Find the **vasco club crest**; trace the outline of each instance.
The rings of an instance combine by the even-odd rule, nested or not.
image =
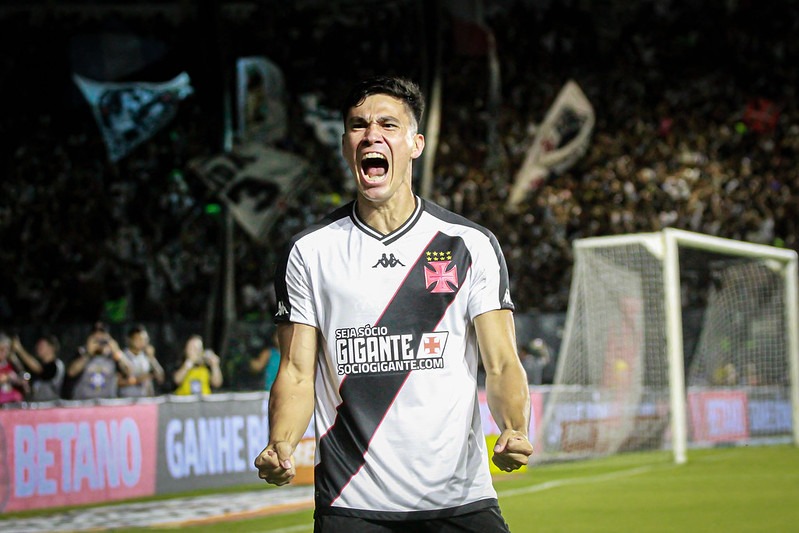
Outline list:
[[[431,293],[453,293],[458,287],[457,265],[449,268],[452,258],[452,251],[446,251],[441,252],[435,251],[426,251],[426,258],[429,264],[424,267],[425,279],[425,286],[429,289],[432,287]]]

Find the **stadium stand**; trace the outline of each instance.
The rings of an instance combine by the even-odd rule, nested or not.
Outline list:
[[[230,68],[235,56],[265,54],[283,70],[289,91],[289,135],[279,146],[314,163],[314,202],[292,204],[262,245],[242,234],[235,241],[238,317],[264,318],[272,314],[271,275],[276,255],[292,233],[348,195],[334,157],[303,122],[298,103],[301,94],[318,93],[325,105],[334,106],[343,81],[384,68],[428,82],[427,53],[416,41],[372,39],[370,28],[379,27],[384,34],[410,27],[422,35],[424,14],[415,2],[390,2],[373,18],[360,18],[352,5],[254,3],[242,12],[221,7],[220,16],[170,5],[170,9],[82,11],[42,2],[0,10],[0,43],[16,52],[1,57],[0,94],[7,111],[1,115],[0,256],[5,271],[0,282],[0,322],[6,329],[41,324],[142,321],[203,321],[217,278],[224,224],[212,207],[218,201],[190,169],[190,161],[220,152],[222,145],[221,85],[211,67]],[[799,115],[796,96],[799,43],[787,37],[799,31],[797,2],[693,2],[680,6],[658,2],[609,2],[594,10],[577,2],[505,2],[487,6],[486,23],[496,39],[502,83],[500,114],[489,115],[482,81],[488,76],[486,58],[457,52],[450,18],[439,18],[443,34],[443,119],[432,199],[485,225],[502,237],[519,312],[563,313],[567,305],[572,259],[571,243],[577,238],[675,228],[797,249]],[[159,41],[166,51],[157,60],[123,78],[164,80],[186,69],[196,88],[171,123],[116,164],[109,162],[93,117],[71,81],[75,36],[121,31]],[[513,175],[556,92],[568,78],[577,80],[596,110],[597,122],[589,151],[574,167],[545,181],[513,214],[503,209]],[[500,164],[488,164],[487,130],[494,120],[500,135]]]

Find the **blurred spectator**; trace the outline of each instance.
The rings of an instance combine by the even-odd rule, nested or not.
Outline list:
[[[84,346],[79,347],[75,356],[67,367],[67,397],[75,400],[107,398],[115,398],[118,394],[118,372],[128,377],[132,372],[125,357],[116,340],[112,338],[105,324],[97,322],[93,327],[87,338]]]
[[[11,339],[6,333],[0,333],[0,404],[22,402],[27,389],[27,383],[23,377],[19,374],[10,361],[12,343]]]
[[[198,335],[192,335],[186,342],[181,366],[174,372],[173,377],[176,387],[175,394],[184,395],[211,394],[213,390],[222,386],[223,378],[220,367],[220,358],[213,350],[204,349],[202,337]]]
[[[271,336],[271,342],[260,351],[257,357],[250,361],[250,371],[257,373],[263,372],[264,378],[264,390],[270,391],[277,374],[280,362],[280,352],[278,347],[277,330],[274,330]]]
[[[717,386],[733,386],[738,385],[738,372],[736,367],[732,362],[727,362],[719,365],[713,372],[711,383]]]
[[[752,362],[745,363],[744,369],[743,384],[749,386],[758,386],[762,384],[762,381],[756,363]]]
[[[16,336],[12,342],[12,350],[31,377],[31,390],[29,398],[32,401],[51,401],[60,399],[65,375],[65,365],[59,357],[60,345],[58,338],[52,335],[45,335],[37,340],[35,346],[35,357],[28,352]]]
[[[149,335],[144,325],[135,325],[128,331],[127,346],[123,353],[131,370],[131,374],[127,376],[119,374],[119,397],[135,397],[154,396],[157,391],[156,384],[159,386],[163,384],[165,375],[163,368],[158,361],[155,355],[155,350],[150,341]]]
[[[532,385],[541,385],[543,382],[543,373],[544,369],[549,363],[551,359],[550,351],[545,341],[540,338],[535,338],[519,350],[519,356],[522,364],[527,374],[528,383]]]

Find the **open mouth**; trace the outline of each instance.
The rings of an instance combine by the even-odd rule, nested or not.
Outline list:
[[[361,166],[364,176],[373,179],[384,177],[387,173],[389,166],[387,159],[383,154],[375,152],[364,154],[364,155],[361,161]]]

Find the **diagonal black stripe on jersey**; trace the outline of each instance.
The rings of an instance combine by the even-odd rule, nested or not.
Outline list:
[[[318,451],[320,460],[315,469],[316,499],[317,510],[331,505],[344,488],[365,463],[365,456],[371,440],[407,378],[410,372],[398,372],[389,374],[349,375],[342,381],[341,390],[342,403],[338,406],[336,419],[330,430],[320,438]],[[421,254],[375,325],[388,327],[389,334],[412,333],[415,347],[421,341],[422,333],[434,331],[463,284],[471,264],[471,256],[462,238],[437,233]],[[430,269],[426,255],[428,251],[451,252],[451,261],[448,271],[454,265],[457,269],[458,287],[452,292],[431,293],[433,286],[425,287],[425,269]]]

